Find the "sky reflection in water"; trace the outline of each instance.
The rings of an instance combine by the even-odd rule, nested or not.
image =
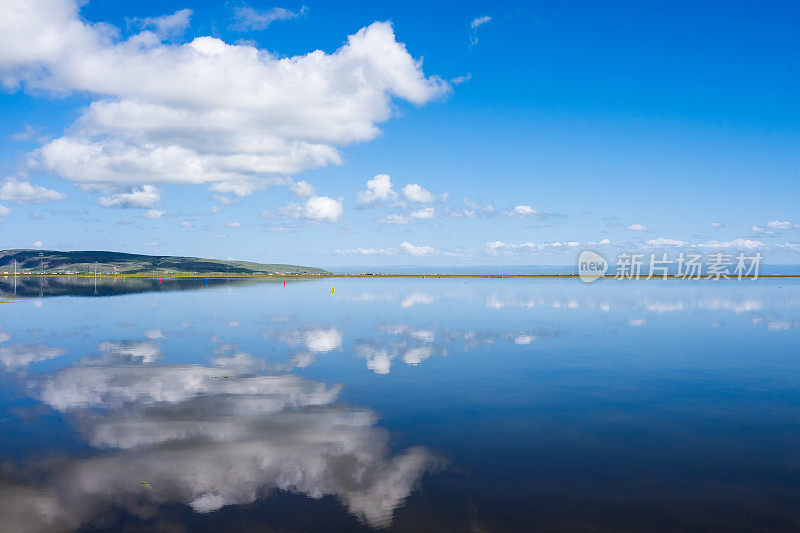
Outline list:
[[[2,384],[0,516],[11,530],[152,527],[168,522],[180,530],[214,529],[215,516],[237,524],[293,530],[301,516],[305,529],[351,528],[528,530],[533,527],[565,529],[619,528],[656,530],[692,527],[791,529],[799,524],[800,374],[797,363],[800,334],[800,283],[789,279],[751,282],[613,281],[584,285],[576,280],[382,279],[334,280],[336,294],[329,293],[330,281],[282,282],[203,280],[18,280],[15,300],[5,303],[0,321],[0,380]],[[12,277],[0,281],[3,296],[15,296]],[[295,515],[268,507],[270,500],[299,511]]]

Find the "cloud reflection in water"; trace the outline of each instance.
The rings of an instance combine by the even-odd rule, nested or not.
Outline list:
[[[391,523],[393,512],[407,498],[424,472],[436,467],[437,460],[424,448],[412,448],[393,455],[389,447],[387,432],[377,426],[374,412],[336,403],[341,388],[286,375],[260,375],[245,373],[245,365],[226,366],[110,364],[83,364],[41,376],[33,384],[41,401],[66,415],[91,446],[102,451],[93,457],[42,462],[17,472],[15,483],[4,482],[0,513],[13,529],[43,531],[61,526],[74,529],[113,503],[140,517],[152,516],[160,504],[177,503],[189,505],[197,513],[207,513],[228,505],[249,504],[277,489],[302,494],[315,499],[330,495],[337,497],[348,511],[370,526],[383,528]]]

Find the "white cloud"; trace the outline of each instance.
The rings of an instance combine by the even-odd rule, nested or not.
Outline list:
[[[337,255],[348,255],[371,256],[385,256],[397,254],[397,250],[392,248],[356,248],[352,249],[336,249],[333,253]]]
[[[648,230],[648,226],[636,223],[634,224],[629,225],[627,229],[635,231],[646,231]]]
[[[161,193],[159,189],[151,185],[144,185],[137,189],[133,189],[128,192],[115,194],[108,196],[99,198],[99,203],[103,206],[108,207],[131,208],[151,208],[156,206],[161,200]]]
[[[408,242],[403,242],[400,247],[407,253],[414,256],[421,256],[430,255],[435,253],[435,249],[431,246],[415,246]]]
[[[292,182],[289,186],[289,190],[296,196],[301,198],[305,198],[311,196],[315,193],[315,189],[313,185],[304,180],[296,182]]]
[[[272,22],[278,21],[295,19],[305,14],[307,10],[306,6],[302,7],[299,12],[294,12],[288,9],[277,7],[264,11],[258,11],[248,6],[240,7],[234,7],[234,17],[237,22],[230,27],[240,31],[257,31],[267,29]]]
[[[4,217],[10,215],[12,211],[11,209],[6,206],[0,205],[0,217]]]
[[[268,229],[268,230],[276,233],[290,233],[294,230],[292,228],[285,226],[273,226],[269,228]]]
[[[367,190],[359,192],[357,196],[357,203],[366,205],[373,204],[379,201],[384,201],[396,198],[397,194],[392,188],[393,186],[389,175],[385,174],[380,174],[371,179],[366,182]]]
[[[13,140],[18,141],[28,141],[33,140],[36,136],[38,132],[37,128],[33,128],[30,124],[26,124],[23,131],[13,134],[9,135],[8,137]]]
[[[314,222],[336,222],[343,214],[342,200],[317,195],[309,197],[303,204],[292,202],[277,209],[277,215],[297,219],[305,219]],[[270,218],[276,216],[268,211],[264,211],[261,216],[264,218]]]
[[[238,203],[239,199],[223,195],[214,195],[214,200],[225,206],[233,205]]]
[[[792,229],[800,229],[800,225],[792,223],[788,221],[772,220],[767,223],[766,227],[773,229],[783,230]]]
[[[420,203],[424,204],[431,203],[434,199],[433,195],[427,190],[418,184],[408,184],[403,189],[403,194],[406,199],[412,202]]]
[[[400,214],[390,214],[385,217],[378,219],[378,222],[384,224],[406,224],[412,222],[408,218]]]
[[[191,227],[192,225],[193,224],[189,221],[184,221],[180,223],[180,226],[185,227]]]
[[[475,29],[484,24],[492,20],[492,16],[482,16],[476,18],[472,20],[470,25],[471,29]]]
[[[703,248],[712,248],[735,249],[750,249],[763,247],[762,241],[743,239],[745,238],[738,238],[727,241],[720,241],[714,240],[696,244],[692,247]]]
[[[711,224],[710,225],[715,228],[718,228],[723,227],[723,224],[719,222],[711,222]]]
[[[469,47],[471,48],[478,43],[477,31],[479,27],[491,21],[493,17],[486,15],[488,16],[483,16],[477,17],[471,21],[470,26],[470,36]]]
[[[452,85],[459,85],[469,81],[472,77],[471,73],[467,73],[466,75],[459,76],[452,78],[449,80]]]
[[[226,194],[234,194],[238,196],[247,196],[262,189],[269,184],[267,179],[252,178],[243,178],[238,180],[217,182],[213,183],[210,187],[211,190]]]
[[[162,210],[150,209],[144,213],[144,217],[150,219],[159,219],[164,215],[166,211]]]
[[[227,225],[227,227],[232,228],[237,228],[241,227],[241,224],[238,222],[229,222]]]
[[[189,26],[190,20],[192,13],[191,9],[183,9],[172,14],[158,17],[149,17],[142,19],[136,19],[140,24],[142,28],[152,28],[159,37],[164,38],[179,34]]]
[[[433,207],[428,207],[412,212],[410,216],[417,219],[430,219],[434,218],[435,212]]]
[[[0,200],[8,201],[23,204],[41,204],[66,199],[66,195],[57,191],[34,185],[27,181],[19,181],[12,178],[8,178],[0,186]]]
[[[541,211],[533,208],[529,205],[517,205],[503,212],[504,216],[515,218],[528,218],[540,220],[551,218],[563,218],[565,215],[547,210],[545,211]],[[491,214],[493,210],[492,206],[488,206],[488,212],[486,207],[484,210]]]
[[[510,255],[517,255],[524,252],[529,252],[545,250],[573,249],[581,244],[577,241],[555,241],[548,243],[537,244],[529,241],[521,243],[507,243],[498,240],[492,241],[486,243],[486,250],[491,255],[497,255],[501,254]]]
[[[305,203],[302,210],[302,217],[306,219],[317,221],[326,221],[335,222],[342,216],[343,212],[342,201],[328,197],[320,196],[311,196]]]
[[[43,246],[43,242],[39,240],[38,240],[33,243],[33,247],[36,248],[42,248]]]
[[[290,175],[306,169],[341,163],[338,147],[371,140],[379,133],[378,125],[392,117],[392,100],[397,98],[421,105],[449,91],[449,84],[435,77],[425,77],[420,65],[395,38],[391,23],[375,23],[350,36],[342,47],[330,54],[318,50],[301,56],[282,57],[246,44],[233,45],[211,36],[198,37],[187,43],[165,44],[158,32],[144,31],[120,41],[118,29],[106,24],[83,23],[76,0],[32,0],[8,4],[0,21],[0,82],[12,89],[24,84],[28,89],[94,95],[95,99],[65,135],[47,143],[31,156],[35,166],[70,181],[92,185],[137,186],[162,183],[215,184],[217,192],[251,193],[253,186],[227,191],[220,187],[238,187],[266,174]]]
[[[646,241],[646,245],[652,247],[675,246],[687,246],[688,244],[686,241],[659,237],[657,238]]]

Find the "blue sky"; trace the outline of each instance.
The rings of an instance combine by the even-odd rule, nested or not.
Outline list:
[[[323,265],[482,265],[571,264],[584,247],[614,253],[624,250],[762,251],[767,263],[800,263],[800,216],[796,200],[800,191],[797,21],[800,9],[795,3],[602,3],[370,2],[240,3],[91,1],[80,7],[68,0],[11,0],[11,14],[0,21],[0,215],[3,248],[98,249]]]

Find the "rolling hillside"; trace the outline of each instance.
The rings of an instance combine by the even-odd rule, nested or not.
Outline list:
[[[195,274],[278,275],[329,275],[328,271],[318,268],[284,264],[264,264],[244,261],[226,260],[173,256],[155,256],[102,251],[77,251],[67,252],[43,250],[13,250],[0,250],[0,272],[13,273],[16,261],[17,274],[93,274],[97,270],[98,275],[141,274],[166,275]]]

